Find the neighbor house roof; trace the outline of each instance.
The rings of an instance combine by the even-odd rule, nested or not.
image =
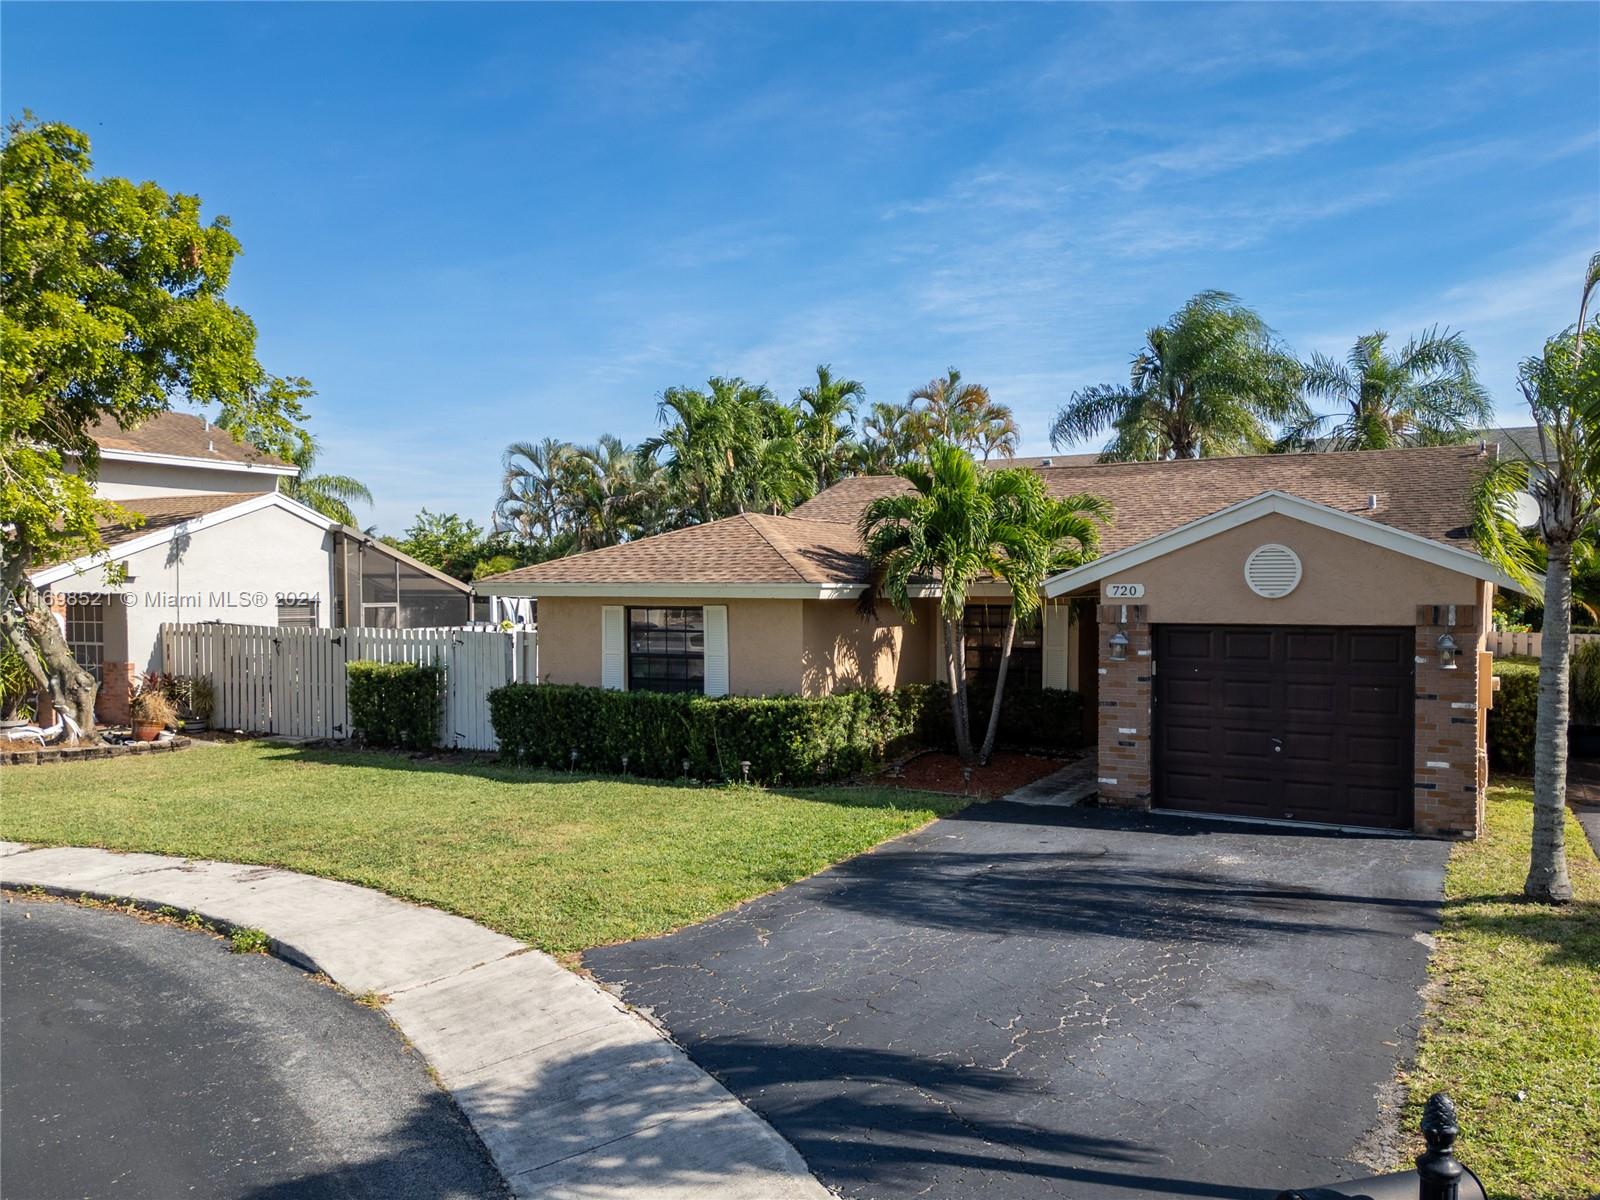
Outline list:
[[[185,459],[213,465],[268,469],[277,474],[298,473],[294,466],[237,440],[230,434],[198,414],[167,411],[159,413],[131,429],[123,427],[113,419],[106,418],[89,430],[105,458],[135,460]]]
[[[1492,460],[1474,445],[1378,451],[1036,467],[1054,496],[1087,492],[1111,502],[1114,520],[1102,535],[1101,554],[1111,554],[1268,492],[1279,492],[1463,551],[1476,552],[1468,527],[1474,485]],[[910,484],[896,476],[863,476],[841,481],[782,517],[747,514],[512,571],[479,582],[479,591],[502,594],[596,593],[601,586],[616,585],[621,595],[676,590],[685,595],[713,594],[718,588],[745,587],[760,595],[841,595],[866,583],[870,572],[854,528],[872,499],[910,491]]]
[[[145,518],[139,526],[110,520],[98,526],[103,545],[100,551],[35,569],[30,577],[35,586],[45,586],[153,547],[268,507],[283,509],[325,532],[336,524],[307,506],[279,492],[164,495],[133,498],[118,502],[120,506]],[[241,545],[241,553],[251,553],[249,545]]]

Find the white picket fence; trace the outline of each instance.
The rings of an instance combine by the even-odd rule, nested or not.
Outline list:
[[[1535,632],[1506,632],[1492,631],[1488,634],[1487,649],[1496,656],[1523,656],[1538,657],[1541,653],[1543,634]],[[1586,633],[1571,635],[1571,645],[1574,649],[1582,643],[1600,640],[1600,634]]]
[[[440,736],[442,745],[465,749],[496,750],[487,701],[489,691],[510,682],[537,681],[536,641],[530,630],[334,628],[316,629],[214,624],[166,624],[161,627],[163,672],[210,678],[214,691],[213,728],[299,738],[341,739],[350,738],[346,663],[359,660],[424,663],[444,668],[444,690]]]

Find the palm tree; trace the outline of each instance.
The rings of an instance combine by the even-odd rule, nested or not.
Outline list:
[[[872,404],[868,414],[861,422],[861,438],[855,450],[855,465],[865,474],[885,474],[892,473],[916,456],[916,437],[912,425],[912,412],[909,406],[879,401]]]
[[[1194,297],[1165,323],[1146,332],[1146,345],[1133,357],[1128,386],[1100,384],[1074,393],[1053,424],[1050,441],[1056,448],[1112,430],[1114,434],[1100,456],[1106,461],[1142,461],[1265,452],[1273,446],[1267,424],[1303,421],[1304,407],[1298,395],[1301,370],[1295,359],[1278,345],[1260,317],[1227,292],[1205,290]]]
[[[558,491],[562,474],[573,451],[571,444],[552,438],[546,438],[539,442],[514,442],[506,448],[503,458],[502,492],[494,511],[494,529],[516,534],[519,540],[528,545],[549,540],[560,526]]]
[[[319,449],[315,439],[307,434],[301,434],[299,447],[292,453],[291,460],[299,469],[299,475],[284,480],[282,487],[284,494],[312,508],[330,519],[352,527],[360,527],[351,507],[358,502],[372,506],[373,498],[367,486],[350,476],[312,473]]]
[[[736,434],[737,396],[744,381],[715,378],[709,381],[709,393],[690,388],[672,387],[663,392],[658,402],[658,419],[666,426],[642,445],[641,451],[653,458],[665,452],[663,467],[668,483],[687,500],[687,506],[700,524],[713,521],[732,466],[733,442]]]
[[[816,367],[817,383],[800,389],[796,404],[800,412],[800,435],[805,459],[813,474],[816,491],[825,489],[845,474],[848,465],[850,445],[849,438],[853,425],[856,404],[865,398],[865,386],[856,380],[834,378],[829,364],[821,364]]]
[[[739,435],[735,440],[730,478],[732,511],[742,513],[748,511],[782,512],[814,491],[814,482],[805,451],[799,411],[777,403],[763,388],[760,395],[753,397],[737,423]]]
[[[1309,416],[1287,431],[1281,445],[1286,449],[1367,450],[1460,441],[1493,419],[1493,405],[1475,373],[1475,356],[1462,335],[1434,328],[1412,338],[1394,354],[1387,343],[1387,334],[1380,331],[1358,338],[1343,364],[1318,353],[1303,367],[1303,389],[1307,395],[1333,402],[1337,412]]]
[[[1012,593],[991,709],[979,761],[986,764],[991,760],[999,725],[1002,697],[1019,620],[1032,615],[1039,607],[1039,589],[1047,577],[1096,557],[1099,540],[1099,524],[1110,520],[1110,506],[1100,498],[1082,492],[1059,499],[1050,496],[1043,478],[1035,471],[1009,467],[992,473],[986,481],[995,506],[990,534],[991,556],[990,573],[1005,581]]]
[[[1483,554],[1533,591],[1538,538],[1545,554],[1544,621],[1540,663],[1534,768],[1534,825],[1529,873],[1524,884],[1525,897],[1562,904],[1572,899],[1564,843],[1573,546],[1600,520],[1600,320],[1589,323],[1588,305],[1600,281],[1600,254],[1595,254],[1586,267],[1577,325],[1546,344],[1543,355],[1523,362],[1519,382],[1540,433],[1540,461],[1525,457],[1500,461],[1485,476],[1476,495],[1475,537]],[[1522,495],[1531,495],[1539,512],[1533,532],[1518,526],[1515,515]]]
[[[639,455],[614,435],[604,433],[593,446],[577,448],[571,457],[571,470],[561,484],[566,494],[564,507],[572,513],[578,549],[587,550],[617,544],[639,534],[645,472],[641,470]]]
[[[935,379],[911,392],[908,400],[913,426],[922,441],[942,440],[972,452],[981,451],[985,462],[994,452],[1009,457],[1014,455],[1019,436],[1019,431],[1010,408],[993,400],[984,385],[961,382],[960,372],[952,366],[946,376]]]
[[[973,765],[963,618],[969,589],[982,576],[994,574],[1010,583],[1015,601],[1004,644],[1008,658],[1018,618],[1038,607],[1037,586],[1052,566],[1091,553],[1099,538],[1092,519],[1105,517],[1106,506],[1088,495],[1052,501],[1037,473],[1020,470],[987,471],[965,450],[943,440],[928,445],[926,459],[903,466],[898,473],[912,485],[912,492],[874,499],[860,518],[859,532],[874,569],[875,583],[865,602],[879,589],[908,620],[912,620],[911,593],[919,584],[937,584],[956,747],[962,764]],[[1003,659],[983,754],[991,753],[1005,668]]]
[[[877,586],[900,612],[911,619],[911,591],[915,585],[934,583],[940,588],[940,616],[957,753],[963,764],[972,764],[964,638],[962,623],[968,589],[990,566],[989,529],[993,514],[991,497],[983,484],[983,472],[968,453],[945,441],[928,446],[926,460],[903,465],[897,473],[912,485],[912,492],[878,498],[869,504],[859,520],[860,536],[875,573]]]

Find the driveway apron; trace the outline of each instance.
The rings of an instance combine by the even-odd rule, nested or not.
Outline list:
[[[1414,1042],[1448,844],[1160,816],[983,804],[708,922],[665,937],[589,951],[584,964],[630,1003],[648,1010],[706,1067],[793,1143],[822,1181],[847,1197],[1262,1197],[1289,1186],[1371,1173],[1354,1159],[1364,1139],[1389,1123],[1379,1101]]]

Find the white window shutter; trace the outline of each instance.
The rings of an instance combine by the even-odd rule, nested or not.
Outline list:
[[[727,606],[707,606],[703,609],[704,625],[704,695],[713,697],[726,696],[729,690],[729,670]]]
[[[607,605],[601,608],[602,631],[601,644],[601,687],[610,690],[626,690],[624,607]]]
[[[1053,603],[1047,600],[1043,606],[1043,659],[1042,682],[1045,689],[1067,689],[1069,677],[1068,660],[1068,649],[1070,642],[1069,605],[1065,603]]]

